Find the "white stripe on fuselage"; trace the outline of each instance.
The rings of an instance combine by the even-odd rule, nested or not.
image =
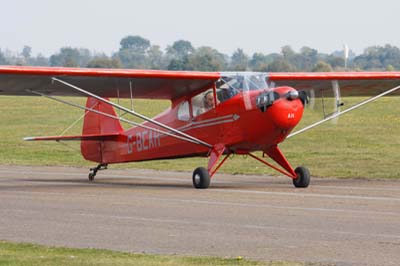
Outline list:
[[[182,131],[186,131],[192,129],[206,127],[221,124],[232,122],[233,122],[239,119],[241,117],[240,116],[236,114],[231,114],[233,115],[227,115],[216,118],[208,119],[196,122],[192,122],[182,127],[176,129]]]

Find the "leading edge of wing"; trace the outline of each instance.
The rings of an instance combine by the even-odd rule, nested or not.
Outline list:
[[[396,79],[400,80],[400,72],[269,72],[268,75],[269,80],[274,81],[285,81],[318,80],[385,80]]]
[[[122,69],[72,68],[49,67],[7,66],[0,66],[0,95],[31,95],[26,90],[33,90],[42,91],[52,95],[67,96],[79,96],[79,94],[67,87],[53,82],[52,78],[56,77],[76,86],[81,87],[101,97],[113,97],[130,98],[132,89],[134,98],[165,99],[174,99],[199,90],[205,89],[221,77],[220,72],[180,71],[150,70]]]
[[[105,77],[141,78],[161,78],[182,79],[180,78],[189,79],[204,79],[208,80],[210,79],[215,80],[220,78],[220,73],[218,72],[185,71],[154,70],[132,69],[117,69],[95,68],[79,68],[57,67],[42,67],[20,66],[9,66],[5,65],[0,67],[0,74],[30,75],[57,76],[82,76]]]
[[[291,72],[289,73],[277,72],[275,73],[268,73],[268,81],[275,86],[289,86],[299,90],[313,90],[316,92],[315,97],[319,97],[324,94],[319,95],[317,91],[332,91],[333,84],[332,81],[336,81],[340,89],[340,96],[373,96],[400,85],[400,72],[305,72]],[[398,91],[391,95],[399,95]]]

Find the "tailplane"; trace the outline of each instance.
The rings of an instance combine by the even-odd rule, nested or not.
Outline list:
[[[108,163],[103,161],[103,154],[107,146],[111,150],[114,148],[106,144],[111,143],[117,139],[119,135],[123,132],[123,128],[119,120],[100,114],[101,113],[107,114],[111,116],[118,117],[113,107],[108,104],[91,97],[88,97],[86,104],[87,108],[95,110],[99,112],[88,111],[85,113],[83,126],[82,135],[64,136],[52,136],[30,137],[24,138],[25,141],[74,141],[81,140],[81,152],[83,157],[87,160],[93,161],[101,164]]]

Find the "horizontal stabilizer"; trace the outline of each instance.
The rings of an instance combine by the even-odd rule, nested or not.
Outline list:
[[[27,137],[23,139],[26,141],[51,141],[49,140],[56,141],[64,141],[85,140],[105,140],[114,138],[120,135],[120,133],[114,133],[110,134],[89,134],[85,135],[67,136],[52,136],[32,137]]]

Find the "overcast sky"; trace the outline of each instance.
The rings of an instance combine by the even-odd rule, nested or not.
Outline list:
[[[342,49],[344,42],[357,53],[361,53],[367,46],[390,44],[400,47],[399,21],[400,1],[390,0],[373,1],[369,0],[337,0],[333,1],[315,0],[247,0],[243,1],[229,0],[158,0],[66,0],[62,1],[52,0],[0,0],[0,50],[8,49],[19,52],[25,44],[33,47],[33,54],[41,53],[47,55],[57,52],[60,47],[67,46],[88,48],[92,51],[110,53],[119,50],[119,40],[128,35],[139,35],[164,48],[179,39],[190,40],[195,47],[210,46],[224,53],[231,54],[236,48],[242,48],[250,55],[255,52],[269,53],[279,52],[282,46],[289,44],[296,50],[304,46],[312,47],[321,52],[331,52]]]

